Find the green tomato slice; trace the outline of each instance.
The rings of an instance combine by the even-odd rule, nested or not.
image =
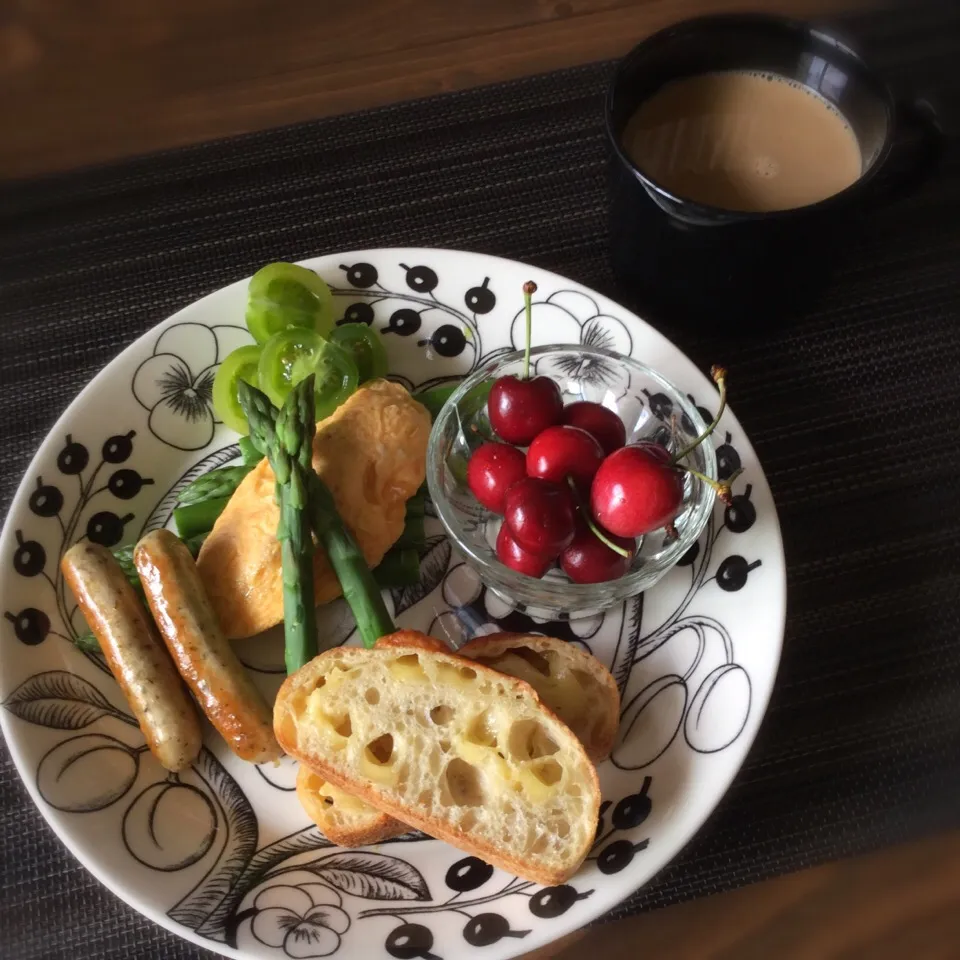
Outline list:
[[[281,406],[294,385],[312,372],[316,361],[327,342],[321,335],[310,329],[291,327],[276,334],[263,346],[258,365],[258,385],[276,406]]]
[[[259,345],[249,345],[233,350],[220,364],[215,377],[212,390],[214,409],[218,418],[227,426],[243,436],[249,433],[248,423],[239,402],[238,393],[238,384],[242,380],[256,386],[258,382],[258,366],[262,349]]]
[[[249,283],[246,325],[258,343],[265,343],[273,336],[289,328],[306,328],[327,337],[334,329],[334,311],[332,294],[327,284],[313,271],[293,263],[277,262],[265,266],[256,272]]]
[[[316,416],[318,422],[329,416],[347,399],[356,391],[359,383],[359,371],[351,353],[336,343],[327,340],[314,361],[313,371],[316,376],[315,388]]]
[[[385,376],[388,369],[387,354],[380,335],[375,329],[363,323],[348,323],[336,328],[329,339],[351,353],[359,373],[359,380],[361,384],[373,379]]]

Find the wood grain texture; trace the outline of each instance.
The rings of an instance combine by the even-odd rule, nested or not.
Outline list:
[[[340,4],[279,0],[83,0],[0,0],[0,178],[26,177],[131,155],[516,77],[622,54],[636,41],[668,23],[698,14],[736,9],[764,9],[811,17],[861,5],[860,0],[460,0],[363,0]]]
[[[796,960],[954,960],[960,956],[960,831],[887,850],[875,855],[843,861],[645,914],[575,934],[526,956],[525,960],[579,960],[587,955],[612,960]]]

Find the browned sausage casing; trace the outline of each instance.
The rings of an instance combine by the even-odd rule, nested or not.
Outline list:
[[[197,712],[143,604],[109,550],[97,544],[84,542],[71,547],[62,558],[61,567],[67,584],[75,596],[88,625],[97,638],[108,665],[135,715],[152,753],[166,769],[176,772],[184,769],[196,760],[202,745],[200,724]]]
[[[156,623],[181,676],[186,681],[207,717],[235,753],[244,760],[259,763],[276,760],[283,756],[272,730],[272,712],[224,636],[198,575],[194,561],[184,544],[168,530],[156,530],[141,539],[134,550],[134,561]]]

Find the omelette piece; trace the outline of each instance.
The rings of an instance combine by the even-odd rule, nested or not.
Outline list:
[[[370,567],[375,567],[404,530],[406,502],[424,482],[427,443],[431,425],[430,414],[401,386],[385,380],[375,380],[363,386],[329,417],[317,425],[312,464],[329,487],[345,525],[352,532]],[[227,638],[236,639],[251,636],[274,626],[283,619],[281,548],[276,536],[279,512],[274,495],[274,474],[265,458],[240,484],[203,545],[197,562],[200,575]],[[317,547],[314,564],[317,605],[328,602],[341,594],[340,584],[321,547]]]

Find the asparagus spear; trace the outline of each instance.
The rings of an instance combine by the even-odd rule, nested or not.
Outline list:
[[[344,525],[328,487],[312,468],[312,430],[309,443],[298,445],[299,467],[310,464],[306,472],[306,504],[312,530],[326,553],[356,620],[364,646],[370,647],[383,635],[394,632],[396,628],[387,610],[378,586],[356,541]],[[259,450],[268,452],[276,445],[272,441],[276,409],[262,392],[242,381],[239,387],[239,398],[250,425],[250,441]],[[311,397],[310,393],[304,389],[303,397]]]
[[[253,468],[253,464],[243,464],[217,468],[199,476],[184,488],[177,500],[178,505],[187,505],[211,499],[215,499],[232,496],[242,481]]]
[[[190,540],[199,536],[209,533],[217,519],[224,510],[231,497],[227,496],[203,500],[178,507],[173,512],[174,522],[179,536],[184,540]]]
[[[313,546],[307,509],[308,491],[307,476],[312,473],[312,450],[315,431],[314,376],[310,375],[294,387],[278,415],[266,396],[242,381],[239,388],[239,398],[249,423],[251,441],[257,450],[264,451],[274,472],[280,515],[277,534],[280,541],[284,608],[285,659],[288,673],[292,673],[307,663],[317,652],[313,570]]]
[[[247,436],[241,436],[238,442],[241,457],[244,465],[255,466],[262,460],[264,455],[257,449]]]

